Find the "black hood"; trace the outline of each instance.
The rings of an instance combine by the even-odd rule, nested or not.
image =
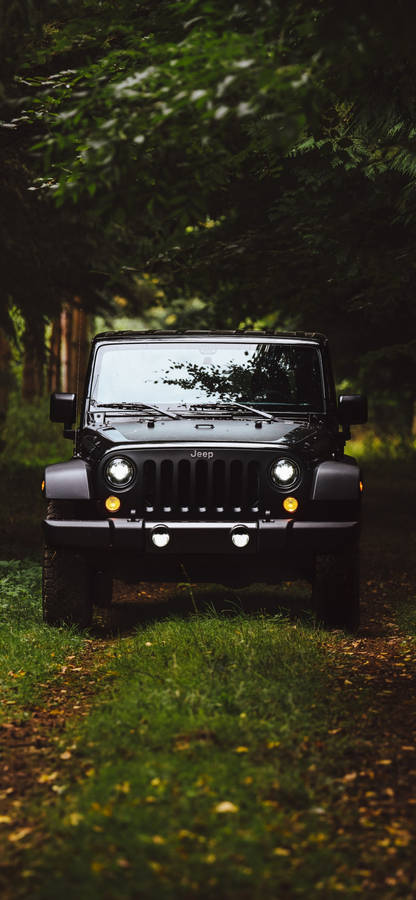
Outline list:
[[[254,443],[259,445],[275,443],[287,447],[296,447],[314,439],[323,428],[317,421],[312,424],[304,420],[271,420],[239,419],[216,420],[198,419],[170,419],[144,420],[117,416],[112,424],[108,423],[97,429],[98,434],[107,442],[114,444],[170,444],[186,442],[194,444],[227,443]]]

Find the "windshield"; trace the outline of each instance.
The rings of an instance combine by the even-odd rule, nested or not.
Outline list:
[[[175,407],[236,402],[243,404],[251,404],[269,411],[290,410],[304,412],[324,412],[324,402],[320,356],[317,346],[310,345],[257,342],[163,342],[143,342],[102,345],[97,351],[90,399],[93,405],[133,404],[140,403]]]

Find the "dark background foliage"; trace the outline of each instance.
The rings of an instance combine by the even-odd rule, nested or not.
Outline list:
[[[409,436],[414,428],[416,325],[414,297],[416,165],[415,64],[412,43],[416,14],[411,0],[399,0],[393,9],[370,0],[342,5],[332,0],[222,4],[217,0],[148,1],[76,0],[60,2],[1,1],[1,137],[3,141],[0,310],[2,329],[11,334],[10,307],[20,310],[41,360],[46,327],[76,295],[90,314],[115,311],[121,298],[124,314],[145,318],[155,301],[166,310],[165,321],[178,327],[293,327],[329,333],[340,379],[371,392],[373,415],[381,428],[392,426]]]

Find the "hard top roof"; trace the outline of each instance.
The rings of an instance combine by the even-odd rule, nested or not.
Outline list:
[[[151,338],[194,337],[208,338],[213,337],[241,338],[248,337],[268,337],[289,339],[293,339],[297,341],[314,341],[320,344],[326,344],[327,340],[326,336],[317,332],[306,332],[302,331],[288,332],[281,332],[273,330],[254,330],[248,329],[230,330],[147,330],[103,332],[94,336],[94,342],[99,341],[118,341]]]

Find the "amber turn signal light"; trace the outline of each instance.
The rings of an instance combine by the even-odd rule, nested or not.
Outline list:
[[[121,502],[119,498],[114,496],[109,496],[105,501],[105,506],[108,512],[115,512],[119,510],[121,505]]]
[[[294,513],[298,508],[298,502],[296,498],[292,497],[288,496],[290,497],[286,497],[283,501],[283,506],[286,511],[290,513]]]

